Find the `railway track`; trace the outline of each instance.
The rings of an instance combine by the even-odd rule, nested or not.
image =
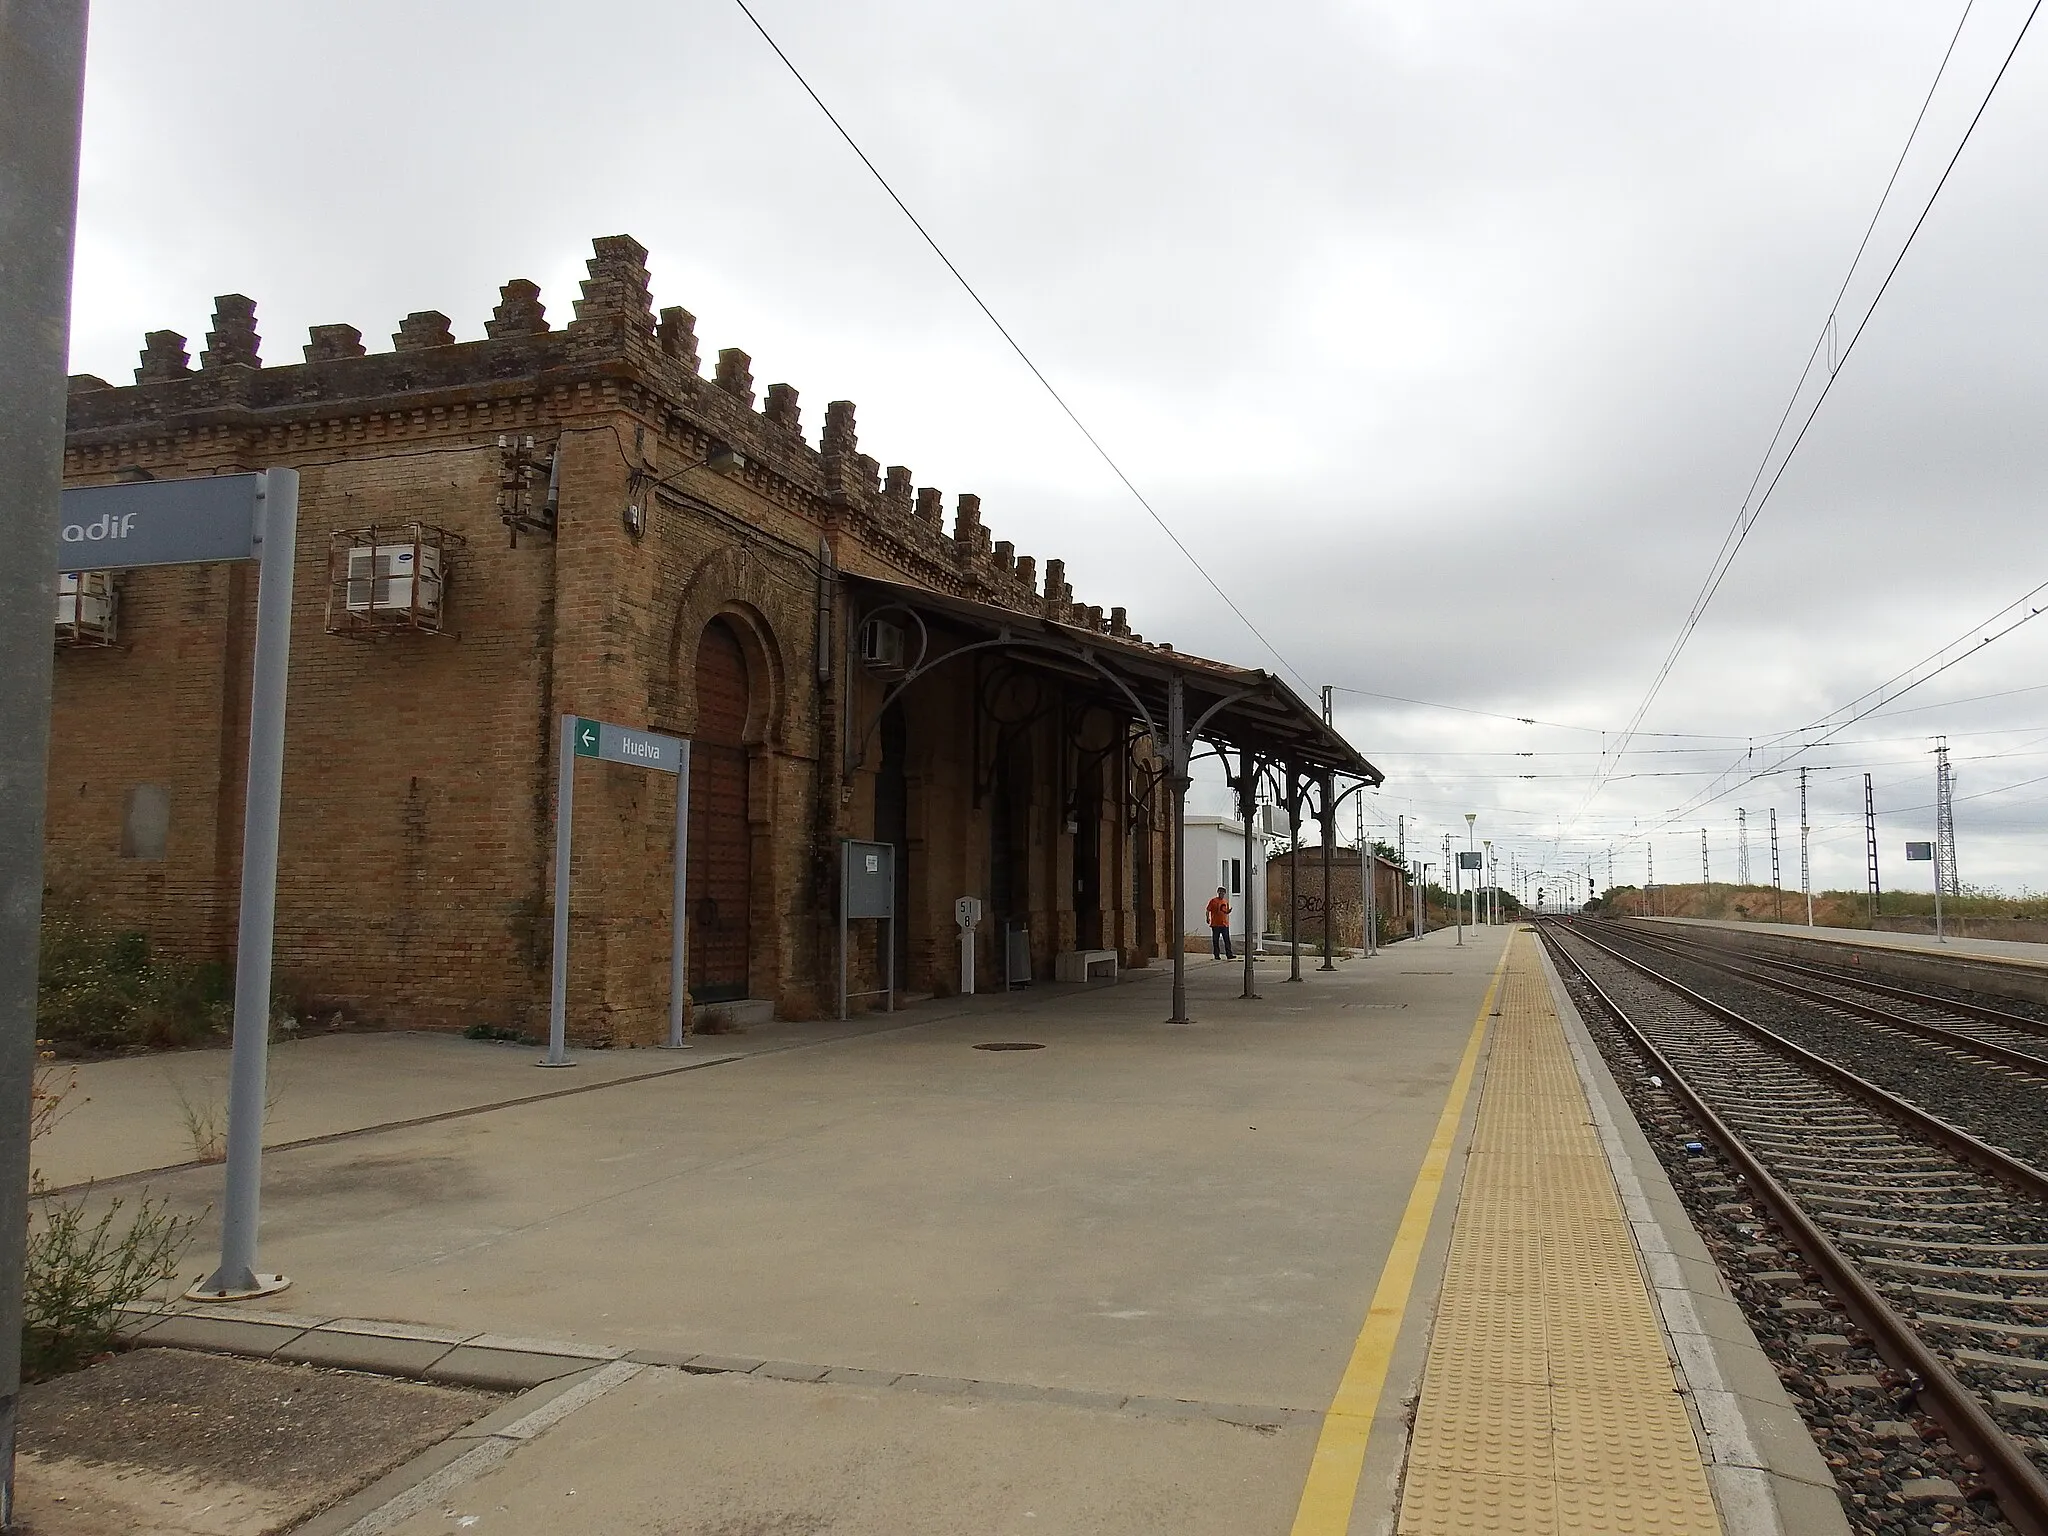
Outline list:
[[[1791,976],[1729,956],[1725,951],[1601,923],[1574,928],[1621,956],[1654,965],[1659,971],[1729,1005],[1747,1018],[1866,1078],[1899,1097],[1933,1110],[2024,1162],[2048,1169],[2048,1036],[2026,1036],[2014,1025],[2006,1039],[1993,1039],[1974,1031],[2006,1026],[1939,1009],[1940,998],[1912,1004],[1876,993],[1853,980],[1824,973]],[[2031,1049],[2011,1043],[2015,1039],[2031,1040]]]
[[[1879,982],[1834,969],[1770,957],[1735,953],[1707,943],[1672,934],[1629,931],[1626,941],[1658,949],[1803,999],[1840,1008],[1869,1020],[1980,1055],[2016,1069],[2048,1076],[2048,1021],[2015,1011]]]
[[[1746,1187],[1747,1196],[1803,1256],[1881,1358],[1914,1385],[1918,1399],[1983,1478],[2009,1525],[2032,1536],[2048,1536],[2048,1233],[2048,1173],[1736,1009],[1643,956],[1572,926],[1545,923],[1541,930],[1575,991],[1626,1040],[1653,1084],[1676,1096]],[[1787,1299],[1779,1309],[1819,1305]]]

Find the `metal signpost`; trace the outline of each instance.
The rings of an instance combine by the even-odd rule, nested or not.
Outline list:
[[[256,1271],[277,860],[298,488],[297,471],[276,469],[248,474],[65,490],[54,567],[60,573],[255,559],[260,563],[244,817],[221,1256],[216,1270],[187,1293],[192,1299],[233,1300],[273,1293],[290,1284],[284,1276]]]
[[[0,538],[11,553],[0,569],[0,797],[0,1408],[0,1528],[14,1528],[14,1450],[19,1399],[24,1247],[28,1232],[29,1110],[36,1063],[35,1031],[48,736],[52,677],[52,584],[50,571],[32,553],[52,538],[58,519],[65,427],[65,373],[87,26],[85,0],[40,0],[0,5],[0,234],[0,506]]]
[[[1476,872],[1481,870],[1483,855],[1476,851],[1456,851],[1455,858],[1458,882],[1461,889],[1457,897],[1460,924],[1459,943],[1463,942],[1464,905],[1463,880],[1465,871],[1475,871],[1472,889],[1475,906],[1474,919],[1476,927],[1476,899],[1479,877]]]
[[[844,1021],[848,1016],[848,1000],[853,997],[885,996],[885,1011],[892,1011],[896,978],[894,963],[897,915],[894,908],[896,848],[888,843],[848,840],[842,843],[841,891],[840,896],[838,1017]],[[884,944],[885,986],[878,995],[875,991],[848,993],[848,926],[851,919],[880,919],[887,924]]]
[[[1905,858],[1907,862],[1931,862],[1936,864],[1934,887],[1936,935],[1938,942],[1945,942],[1943,927],[1942,891],[1943,883],[1934,841],[1908,841],[1905,845]]]
[[[982,902],[973,896],[956,897],[955,908],[956,923],[960,931],[960,966],[959,993],[963,996],[972,996],[976,990],[975,971],[975,931],[982,917]]]
[[[575,761],[583,756],[677,775],[668,1036],[663,1049],[685,1049],[687,820],[689,799],[689,741],[566,714],[560,717],[560,729],[555,836],[554,918],[551,963],[550,1032],[548,1054],[537,1065],[556,1068],[575,1065],[566,1055],[567,971]]]

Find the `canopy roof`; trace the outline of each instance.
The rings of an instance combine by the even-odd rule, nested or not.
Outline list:
[[[1169,683],[1176,677],[1183,683],[1185,719],[1192,725],[1219,700],[1229,698],[1201,724],[1199,735],[1213,744],[1250,752],[1262,759],[1312,772],[1328,771],[1377,786],[1384,776],[1278,676],[1262,670],[1238,667],[1116,635],[1065,624],[1030,613],[852,572],[840,573],[857,599],[858,625],[889,610],[906,611],[927,627],[932,642],[923,656],[916,646],[904,662],[916,674],[964,644],[1055,675],[1095,692],[1105,706],[1129,715],[1133,698],[1144,708],[1163,743],[1167,724]]]

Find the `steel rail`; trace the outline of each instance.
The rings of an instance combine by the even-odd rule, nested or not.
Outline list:
[[[1680,941],[1646,938],[1631,932],[1629,940],[1771,991],[1830,1007],[1882,1024],[2044,1079],[2048,1079],[2048,1057],[2007,1046],[1925,1021],[1916,1020],[1867,1004],[1840,998],[1780,978],[1746,969],[1741,963],[1715,958]],[[1823,975],[1821,979],[1846,987],[1861,987],[1863,983]],[[1945,1006],[1931,1001],[1928,1006]]]
[[[2048,1173],[2026,1162],[1834,1062],[1573,927],[1576,937],[1645,977],[1682,995],[1687,1001],[1843,1087],[1886,1114],[1903,1121],[1983,1171],[2036,1200],[2048,1203]]]
[[[1941,1009],[1983,1021],[2003,1025],[2025,1033],[2048,1037],[2048,1021],[1981,1004],[1970,1003],[1856,976],[1846,976],[1797,962],[1765,955],[1741,955],[1745,962],[1789,971],[1819,980],[1855,987],[1900,1001]],[[1657,941],[1683,945],[1689,942],[1658,933]]]
[[[1702,1128],[1715,1141],[1884,1358],[1915,1382],[1915,1390],[1964,1454],[1975,1456],[2008,1521],[2027,1536],[2048,1536],[2048,1484],[2023,1450],[2000,1429],[1976,1397],[1858,1270],[1661,1050],[1565,947],[1541,924],[1548,948],[1582,978]],[[1584,941],[1699,1004],[1699,995],[1580,935]],[[1716,1018],[1726,1017],[1723,1009],[1707,1007]]]

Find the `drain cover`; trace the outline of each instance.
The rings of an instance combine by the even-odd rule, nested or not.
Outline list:
[[[1023,1051],[1043,1049],[1043,1043],[1027,1042],[990,1042],[977,1044],[972,1048],[984,1051]]]

